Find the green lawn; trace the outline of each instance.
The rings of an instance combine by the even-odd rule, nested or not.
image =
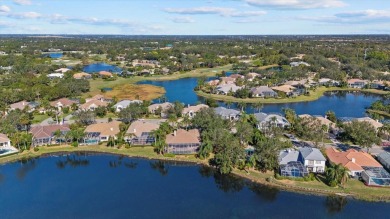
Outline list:
[[[43,115],[38,114],[34,115],[34,117],[32,123],[34,124],[38,124],[45,120],[46,119],[50,118],[49,117],[49,116],[45,114]]]

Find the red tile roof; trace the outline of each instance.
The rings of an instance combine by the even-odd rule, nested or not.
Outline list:
[[[31,128],[30,133],[32,133],[33,137],[37,139],[42,138],[48,138],[52,136],[54,132],[58,131],[56,130],[65,131],[70,131],[69,126],[65,124],[63,125],[59,125],[55,124],[57,125],[50,125],[40,126],[36,126]]]
[[[331,162],[335,163],[336,164],[341,164],[345,167],[349,169],[351,171],[363,171],[363,166],[372,167],[382,167],[371,155],[365,152],[352,149],[350,149],[346,151],[338,151],[337,149],[333,148],[327,148],[326,150],[326,154]]]
[[[195,144],[200,143],[200,134],[198,130],[196,129],[189,130],[187,131],[183,129],[180,129],[175,132],[166,136],[166,143],[169,144]]]

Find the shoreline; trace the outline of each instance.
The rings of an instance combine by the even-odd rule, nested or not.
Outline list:
[[[50,147],[44,146],[39,148],[40,150],[36,152],[31,150],[16,154],[0,157],[0,165],[16,162],[25,159],[37,158],[46,156],[79,152],[84,153],[92,153],[125,156],[131,158],[138,158],[152,160],[172,161],[179,162],[189,163],[197,165],[203,165],[213,167],[208,164],[208,160],[201,160],[192,155],[182,155],[174,157],[166,157],[156,154],[151,146],[145,146],[143,147],[135,146],[128,149],[123,148],[119,149],[115,148],[109,148],[105,146],[83,146],[77,147],[67,146],[56,146]],[[284,191],[293,192],[304,194],[325,196],[323,195],[331,195],[352,197],[357,200],[376,202],[390,202],[390,193],[386,196],[367,195],[367,192],[359,193],[349,192],[345,189],[328,187],[322,188],[319,186],[312,183],[311,187],[304,187],[301,185],[295,185],[296,181],[292,180],[288,180],[287,183],[274,179],[273,174],[269,173],[263,173],[252,169],[248,171],[235,169],[230,173],[232,174],[250,181],[250,182],[279,189]],[[379,188],[383,194],[390,188]],[[366,190],[372,188],[363,185]],[[306,183],[310,186],[310,182],[302,182]]]
[[[332,87],[328,88],[324,87],[320,87],[313,93],[309,96],[302,95],[294,98],[287,98],[279,99],[271,98],[267,99],[263,98],[249,98],[243,99],[230,96],[215,94],[209,94],[202,91],[194,91],[199,97],[209,98],[213,99],[217,101],[237,103],[241,102],[248,103],[278,104],[292,103],[307,102],[315,101],[322,97],[326,92],[339,91],[343,91],[358,92],[371,94],[382,95],[390,94],[390,92],[372,89],[366,89],[348,88]]]

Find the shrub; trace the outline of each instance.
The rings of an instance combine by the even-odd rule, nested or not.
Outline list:
[[[71,146],[75,147],[79,147],[77,146],[79,145],[78,142],[73,142],[71,145]]]
[[[39,151],[39,148],[38,147],[34,147],[34,151],[37,152]]]
[[[130,149],[131,147],[131,145],[127,144],[125,146],[126,149]]]

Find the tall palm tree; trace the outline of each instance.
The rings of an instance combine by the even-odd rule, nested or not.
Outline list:
[[[342,185],[348,181],[349,176],[348,169],[341,164],[332,164],[326,171],[326,176],[329,182],[329,183],[334,182],[335,182]]]
[[[254,107],[257,111],[259,113],[263,107],[263,104],[260,102],[255,103],[253,105]]]
[[[242,102],[238,102],[237,105],[241,110],[241,112],[243,112],[247,105],[244,101],[240,101]]]

